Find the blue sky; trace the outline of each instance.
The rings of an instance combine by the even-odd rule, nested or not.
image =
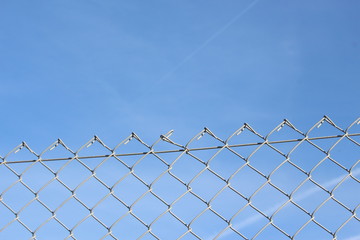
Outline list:
[[[251,1],[74,1],[5,1],[0,4],[0,64],[2,124],[2,133],[0,140],[6,151],[24,140],[36,144],[40,150],[59,137],[78,147],[95,133],[114,144],[133,130],[153,142],[160,133],[173,129],[186,140],[206,125],[226,137],[245,121],[267,132],[284,118],[309,126],[326,114],[346,126],[358,116],[359,61],[360,55],[358,1],[310,1],[292,2],[280,1],[260,1],[218,35],[211,38],[250,5]],[[202,49],[190,55],[210,39]]]
[[[266,134],[286,117],[304,132],[326,114],[344,129],[359,116],[360,62],[360,2],[354,0],[344,1],[326,0],[306,1],[265,0],[191,1],[119,1],[109,0],[69,1],[26,1],[20,0],[0,2],[0,102],[1,116],[0,155],[3,156],[22,141],[26,141],[38,154],[59,137],[74,151],[96,134],[112,148],[134,131],[148,143],[156,141],[159,136],[171,129],[175,130],[173,137],[183,144],[206,126],[223,138],[227,137],[245,122],[249,123],[262,134]]]

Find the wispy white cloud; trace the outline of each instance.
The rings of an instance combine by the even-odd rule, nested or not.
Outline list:
[[[360,238],[360,233],[359,235],[355,235],[345,239],[343,240],[359,240]]]
[[[259,221],[264,218],[264,217],[258,214],[247,218],[247,219],[243,220],[240,222],[233,224],[234,228],[239,230],[249,226]],[[314,187],[308,190],[301,195],[302,196],[297,197],[297,201],[305,200],[306,199],[310,197],[314,194],[323,190],[316,186],[314,186]],[[341,181],[344,177],[348,176],[348,174],[346,174],[330,180],[321,185],[325,188],[331,188],[333,187]],[[265,214],[269,214],[275,211],[285,203],[285,201],[279,203],[268,209],[264,211]],[[228,231],[219,236],[218,239],[222,239],[232,233]],[[358,235],[351,237],[344,240],[356,240],[360,239],[360,235]],[[360,175],[360,169],[358,169],[352,172],[352,176],[356,176]],[[213,236],[206,238],[209,239],[213,239],[215,238],[217,234],[211,235]]]

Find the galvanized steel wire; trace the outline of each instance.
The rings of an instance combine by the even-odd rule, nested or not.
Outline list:
[[[185,144],[178,143],[171,139],[172,131],[162,135],[156,142],[150,145],[144,142],[137,134],[133,133],[112,149],[108,146],[96,135],[76,151],[71,150],[60,138],[39,154],[33,151],[25,141],[1,158],[0,170],[13,175],[15,180],[11,182],[3,181],[0,174],[0,207],[8,216],[12,216],[0,223],[0,240],[15,225],[24,230],[28,235],[28,239],[51,239],[40,234],[47,229],[51,222],[66,231],[56,239],[86,239],[79,236],[83,230],[90,233],[96,229],[81,229],[86,221],[90,220],[104,233],[95,239],[164,239],[156,229],[157,225],[179,224],[183,230],[180,234],[171,236],[171,239],[236,239],[269,239],[265,233],[271,228],[276,230],[278,234],[288,239],[306,239],[302,236],[311,236],[309,228],[321,231],[330,239],[342,239],[338,237],[350,227],[360,229],[360,220],[359,215],[360,195],[352,195],[352,206],[339,193],[341,188],[346,192],[360,190],[360,181],[358,177],[360,170],[359,139],[360,133],[351,131],[360,124],[360,118],[344,129],[335,124],[329,117],[325,116],[306,132],[301,131],[288,120],[283,121],[265,136],[261,135],[246,123],[226,139],[221,139],[206,127]],[[301,204],[295,196],[308,183],[327,196],[315,208],[309,209]],[[282,188],[273,178],[288,165],[302,176],[300,182],[290,190]],[[345,219],[335,227],[330,227],[318,217],[330,202],[346,213]],[[306,169],[294,159],[294,152],[301,150],[305,144],[324,156],[310,167]],[[185,219],[174,210],[181,201],[191,195],[203,208],[190,218]],[[111,222],[103,221],[98,213],[105,202],[110,199],[118,205],[128,209]],[[117,194],[116,189],[130,178],[143,187],[144,191],[132,201],[124,200],[125,196]],[[173,200],[169,201],[167,196],[154,190],[164,178],[173,180],[184,188]],[[305,219],[295,230],[289,230],[277,222],[277,217],[287,211],[290,205],[305,216],[301,218],[296,215],[287,216],[288,219]],[[206,173],[223,184],[209,198],[198,192],[198,182]],[[253,188],[250,194],[245,194],[237,185],[239,176],[245,176],[245,169],[261,178],[261,184]],[[257,198],[270,189],[286,199],[274,206],[272,211],[259,207]],[[100,170],[111,161],[115,161],[125,169],[125,173],[120,174],[115,182],[109,183],[103,179]],[[267,222],[251,233],[239,225],[244,219],[240,216],[250,209],[257,214],[259,219]],[[138,205],[150,197],[164,209],[150,220],[146,219],[139,212]],[[235,157],[237,161],[230,174],[222,174],[213,164],[225,151]],[[185,158],[190,159],[201,167],[188,179],[184,179],[175,171],[177,164]],[[71,210],[62,213],[71,200],[79,203],[78,207],[88,212],[72,224],[63,220],[59,213],[71,215]],[[357,160],[352,162],[340,161],[331,153],[345,141],[355,149],[352,154]],[[210,214],[215,219],[224,225],[214,233],[209,229],[208,234],[199,233],[195,225],[203,223],[205,214]],[[42,196],[55,183],[69,195],[55,206]],[[328,166],[326,162],[335,166],[329,172],[341,172],[331,186],[314,177],[322,166]],[[80,192],[88,182],[97,182],[101,197],[92,205]],[[79,164],[87,177],[73,184],[63,180],[66,171],[73,167],[73,163]],[[227,190],[243,201],[234,207],[215,204]],[[273,159],[269,158],[264,166],[259,165],[255,156],[265,149],[282,160],[270,168]],[[24,213],[35,203],[49,215],[35,226],[28,222],[37,217],[37,212]],[[154,178],[149,182],[147,175],[152,174],[153,168],[139,168],[151,157],[163,166]],[[131,235],[119,234],[117,230],[129,218],[143,227],[144,231],[139,232],[129,226],[127,230]],[[29,173],[38,166],[50,176],[35,189],[32,182],[43,180]],[[104,154],[82,155],[83,150],[91,147],[96,143],[109,153]],[[312,136],[313,132],[325,124],[338,133],[334,135]],[[285,129],[301,137],[276,140],[272,140],[273,136]],[[50,152],[60,147],[66,150],[69,156],[50,158],[44,156]],[[139,149],[133,152],[117,153],[131,142],[136,142],[146,150]],[[252,142],[233,143],[233,140],[242,135],[257,137],[258,141]],[[205,136],[218,144],[199,147],[191,147],[200,140]],[[28,200],[16,209],[10,199],[11,194]],[[10,160],[21,151],[26,151],[33,157],[30,159]],[[335,140],[325,148],[317,143],[318,140]],[[240,153],[240,148],[253,147],[248,154]],[[213,190],[213,185],[201,185],[205,192]],[[353,190],[343,188],[347,181],[352,181]],[[49,165],[53,162],[63,163],[56,169]],[[290,143],[294,144],[289,148],[283,149],[279,146]],[[225,216],[222,210],[226,208],[232,214]],[[271,194],[260,201],[271,201]],[[171,149],[157,149],[158,145],[166,146]],[[101,159],[95,164],[89,164],[92,159]],[[126,157],[137,158],[130,164]],[[14,166],[25,165],[20,171]],[[127,191],[138,191],[129,186]],[[304,152],[305,158],[314,160]],[[207,153],[200,157],[197,152]],[[16,187],[22,189],[14,193]],[[338,214],[328,215],[335,218]],[[188,212],[193,206],[188,205]]]

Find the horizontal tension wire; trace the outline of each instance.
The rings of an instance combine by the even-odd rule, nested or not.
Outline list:
[[[178,152],[191,151],[197,151],[206,150],[219,149],[224,147],[224,146],[217,146],[197,148],[178,149],[174,150],[167,150],[147,152],[139,152],[131,153],[115,154],[101,155],[85,156],[81,156],[62,158],[37,159],[29,160],[13,161],[5,162],[7,161],[0,162],[0,164],[8,164],[23,163],[27,163],[39,161],[61,161],[75,159],[81,159],[104,158],[114,156],[118,157],[125,156],[130,156],[145,155],[150,153],[155,154],[174,153]],[[241,144],[227,145],[226,147],[233,148],[238,147],[253,146],[265,144],[275,144],[295,142],[326,139],[345,137],[360,136],[360,133],[352,133],[354,134],[338,135],[327,136],[319,137],[306,138],[294,139],[285,140],[271,141],[263,142],[249,143]]]

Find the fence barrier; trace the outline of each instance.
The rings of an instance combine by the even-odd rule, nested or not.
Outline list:
[[[108,147],[97,135],[76,151],[71,150],[60,138],[39,154],[35,152],[24,142],[0,159],[0,239],[213,239],[360,239],[360,163],[360,118],[344,129],[335,124],[329,117],[325,116],[306,132],[302,132],[286,119],[264,137],[246,123],[224,141],[206,127],[185,144],[176,143],[171,137],[173,131],[164,134],[152,145],[147,144],[134,132],[114,148]]]

